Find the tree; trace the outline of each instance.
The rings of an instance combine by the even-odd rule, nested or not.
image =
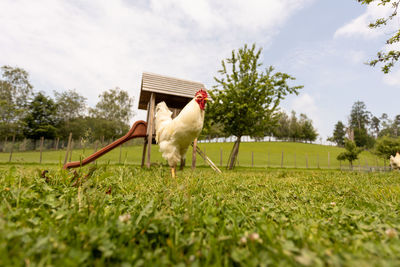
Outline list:
[[[371,114],[370,112],[366,110],[366,106],[364,102],[360,101],[356,101],[353,105],[350,113],[349,120],[349,128],[354,131],[354,141],[358,147],[364,147],[371,148],[374,142],[374,138],[370,136],[367,129],[370,124],[370,120]]]
[[[378,138],[380,130],[381,122],[381,120],[375,116],[374,115],[371,119],[370,126],[371,131],[374,133],[376,138]]]
[[[24,134],[26,137],[34,139],[34,141],[38,140],[42,136],[46,138],[54,138],[56,135],[56,130],[57,124],[56,115],[57,107],[53,100],[45,95],[39,91],[29,105],[28,108],[29,111],[23,119],[24,125]]]
[[[33,87],[29,81],[29,74],[23,69],[15,67],[15,68],[8,66],[1,67],[0,92],[1,97],[0,102],[0,135],[7,135],[18,132],[21,127],[21,118],[25,116],[28,104],[33,94]]]
[[[370,112],[366,110],[366,106],[364,102],[360,101],[356,101],[353,105],[350,113],[349,122],[349,126],[353,129],[357,128],[360,129],[366,129],[369,124],[370,120]]]
[[[212,91],[210,89],[210,95],[214,102],[207,109],[207,117],[212,119],[216,123],[220,123],[223,131],[228,136],[232,135],[237,137],[229,157],[228,164],[228,168],[232,169],[235,165],[242,135],[248,135],[254,137],[259,137],[264,135],[271,125],[276,123],[277,115],[276,111],[281,101],[289,94],[297,93],[303,86],[289,86],[288,82],[295,79],[295,78],[287,74],[279,72],[275,72],[273,67],[266,68],[265,72],[259,69],[263,65],[259,61],[262,49],[257,49],[254,43],[251,47],[245,46],[237,51],[233,50],[230,58],[222,60],[222,69],[219,70],[220,78],[214,77],[217,84]]]
[[[289,126],[289,139],[290,137],[293,142],[296,142],[296,139],[298,139],[302,138],[301,133],[301,128],[297,119],[295,111],[292,111],[291,114]]]
[[[335,125],[335,126],[332,137],[328,138],[328,140],[337,144],[337,146],[341,147],[344,146],[346,133],[346,128],[344,124],[340,121],[338,121]]]
[[[400,1],[398,0],[356,0],[359,2],[367,5],[373,3],[377,3],[382,6],[391,5],[392,10],[389,16],[379,18],[375,21],[370,23],[369,26],[371,28],[378,28],[386,26],[388,23],[396,17]],[[387,52],[383,51],[379,51],[377,54],[377,58],[367,62],[370,66],[374,66],[378,63],[384,64],[381,70],[385,73],[389,73],[395,63],[399,60],[400,56],[400,51],[392,49]],[[400,39],[400,29],[394,31],[389,39],[386,40],[386,44],[390,46],[399,43]]]
[[[375,144],[374,149],[374,154],[375,154],[380,157],[385,159],[389,159],[390,155],[396,156],[396,152],[400,152],[400,138],[394,138],[387,136],[383,136],[385,137],[378,138]]]
[[[81,119],[84,117],[86,109],[86,98],[80,95],[74,90],[69,90],[60,93],[58,92],[54,92],[57,109],[57,119],[60,123],[58,130],[58,135],[63,138],[67,138],[70,132],[73,132],[73,138],[80,138],[84,131],[77,131],[77,129],[81,129],[83,125],[78,124],[85,121]]]
[[[348,139],[345,140],[345,146],[344,144],[345,151],[341,153],[337,156],[337,160],[341,161],[344,160],[348,160],[350,164],[351,168],[353,168],[353,161],[354,161],[359,158],[358,157],[362,150],[356,146],[355,142],[352,141]]]
[[[125,123],[129,123],[130,120],[134,113],[132,109],[134,100],[133,97],[130,97],[127,91],[122,90],[117,87],[114,89],[110,89],[106,91],[99,95],[100,101],[96,105],[95,109],[90,109],[90,113],[95,117],[103,118],[112,121],[116,121]]]
[[[272,131],[274,136],[279,139],[284,139],[289,138],[289,128],[290,120],[288,116],[285,112],[281,111],[282,112],[277,113],[277,122],[274,126]]]
[[[107,128],[111,129],[112,137],[120,136],[126,132],[129,127],[129,122],[134,113],[132,109],[134,99],[129,96],[128,92],[116,87],[115,89],[111,89],[102,93],[99,97],[100,97],[100,101],[96,105],[94,109],[90,109],[89,112],[93,118],[105,120],[103,124],[107,124]],[[113,127],[108,127],[110,124]]]
[[[60,120],[67,121],[83,116],[86,110],[86,98],[81,95],[74,90],[68,90],[60,93],[55,91],[54,93],[55,99],[57,106],[57,112]]]
[[[318,134],[313,125],[311,120],[304,114],[300,114],[300,118],[299,120],[301,135],[300,135],[303,140],[312,142],[316,140],[318,135]]]

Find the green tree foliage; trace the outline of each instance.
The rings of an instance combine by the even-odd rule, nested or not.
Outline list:
[[[333,136],[329,138],[328,139],[328,140],[337,144],[337,146],[341,146],[340,147],[344,146],[346,133],[346,128],[342,121],[338,121],[335,125],[334,127]]]
[[[341,153],[337,156],[337,160],[341,161],[344,160],[348,160],[350,164],[351,168],[353,165],[353,161],[357,160],[358,159],[358,155],[361,153],[362,149],[358,148],[355,143],[355,142],[348,139],[346,139],[344,145],[345,151]]]
[[[106,91],[99,95],[100,100],[96,105],[94,109],[90,109],[90,112],[93,117],[102,118],[112,121],[122,122],[124,123],[128,123],[133,115],[134,117],[133,106],[134,97],[130,97],[127,91],[122,90],[117,87],[114,89],[110,89]]]
[[[400,115],[396,115],[393,120],[389,118],[389,116],[385,113],[384,112],[380,118],[381,124],[381,129],[378,135],[378,137],[382,137],[387,136],[392,137],[394,138],[399,136],[400,132]]]
[[[51,98],[46,96],[42,92],[38,92],[34,98],[28,106],[29,111],[23,119],[24,125],[24,135],[29,138],[36,140],[40,139],[42,136],[48,139],[56,137],[57,125],[57,118],[56,114],[57,110],[57,107],[55,103]]]
[[[360,129],[366,129],[370,122],[370,113],[371,112],[367,111],[365,103],[361,101],[356,101],[353,105],[350,114],[349,123],[349,127],[353,129],[357,128]]]
[[[283,140],[288,139],[289,137],[290,132],[289,131],[290,119],[288,115],[284,112],[282,111],[277,114],[278,120],[277,118],[277,123],[273,128],[272,134],[278,139]]]
[[[290,117],[284,112],[282,111],[278,113],[278,120],[277,124],[273,126],[272,134],[278,139],[283,140],[290,140],[295,142],[298,141],[307,141],[311,142],[316,140],[318,134],[313,125],[311,120],[304,114],[300,114],[299,118],[297,118],[296,114],[293,110]]]
[[[1,68],[0,91],[0,135],[5,136],[13,134],[20,134],[21,126],[21,118],[25,116],[28,104],[33,94],[33,87],[30,83],[29,78],[29,74],[23,69],[17,67],[3,66]]]
[[[300,138],[303,140],[307,141],[312,142],[316,140],[318,136],[318,134],[312,123],[312,119],[311,121],[305,114],[300,114],[299,125],[300,123]]]
[[[96,125],[101,126],[99,129],[108,129],[112,132],[108,132],[113,138],[125,134],[129,127],[128,123],[131,118],[134,114],[133,109],[132,111],[134,99],[129,96],[128,92],[116,87],[115,89],[111,89],[106,91],[99,95],[100,100],[93,109],[89,109],[90,116],[98,121]]]
[[[289,125],[289,137],[295,142],[297,141],[295,140],[301,138],[301,128],[297,118],[296,113],[297,112],[293,111],[292,110]]]
[[[254,43],[251,47],[245,46],[237,51],[233,50],[230,58],[228,58],[222,61],[222,68],[219,72],[220,76],[214,78],[217,84],[210,93],[214,103],[208,106],[207,117],[211,118],[214,123],[220,123],[222,130],[228,136],[232,135],[238,137],[232,149],[228,164],[229,169],[232,169],[235,165],[241,139],[242,135],[248,135],[254,137],[259,137],[264,135],[271,125],[276,123],[276,112],[281,100],[285,98],[288,94],[298,93],[302,86],[291,86],[287,83],[295,78],[287,74],[279,72],[274,72],[272,65],[264,71],[259,70],[262,65],[259,61],[262,49],[257,49]]]
[[[376,3],[381,6],[391,5],[392,11],[389,16],[379,18],[375,21],[370,23],[369,26],[371,28],[378,28],[386,26],[389,22],[395,18],[397,14],[400,1],[396,0],[356,0],[359,2],[367,5],[372,3]],[[400,56],[400,51],[394,49],[387,51],[379,51],[377,54],[377,58],[366,63],[374,67],[378,63],[384,64],[381,70],[385,73],[389,73],[395,63],[399,60]],[[386,40],[386,45],[393,45],[399,43],[400,39],[400,28],[391,34],[390,38]]]
[[[370,129],[372,133],[373,133],[376,138],[378,137],[381,129],[381,121],[378,117],[374,116],[371,118],[370,125]]]
[[[378,156],[385,159],[389,159],[390,155],[396,156],[396,152],[400,152],[400,138],[393,138],[388,136],[384,136],[377,139],[377,140],[374,147],[374,153]]]
[[[368,129],[370,128],[371,118],[371,112],[367,111],[365,103],[361,101],[356,101],[353,105],[350,113],[349,120],[349,128],[353,130],[354,134],[354,140],[357,146],[359,147],[372,148],[374,144],[374,137],[369,134]]]
[[[86,110],[86,98],[82,96],[74,90],[67,90],[69,91],[58,92],[54,92],[55,100],[57,107],[57,118],[60,123],[58,129],[58,136],[64,139],[68,138],[69,133],[72,132],[74,139],[81,137],[86,125],[84,117]]]
[[[81,117],[85,116],[86,108],[86,98],[81,95],[74,90],[69,90],[61,92],[54,92],[55,100],[57,106],[57,110],[58,116],[60,120],[67,121]]]

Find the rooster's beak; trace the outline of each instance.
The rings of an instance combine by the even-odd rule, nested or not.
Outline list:
[[[209,101],[208,100],[207,96],[206,98],[204,98],[205,101]]]

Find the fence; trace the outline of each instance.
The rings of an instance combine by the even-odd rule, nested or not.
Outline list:
[[[68,140],[46,140],[42,138],[36,142],[26,139],[17,142],[13,139],[3,141],[0,148],[0,162],[34,163],[51,164],[63,164],[68,161],[73,161],[80,160],[86,157],[112,141],[97,140],[91,143],[83,142],[83,140],[71,140],[70,144],[71,148],[71,153],[67,153]],[[340,151],[305,151],[307,150],[294,151],[289,149],[280,151],[265,149],[271,147],[272,143],[268,142],[251,143],[246,148],[239,151],[237,166],[242,167],[298,168],[311,169],[335,169],[350,170],[349,162],[341,162],[335,159]],[[97,160],[100,163],[107,163],[116,164],[121,163],[139,165],[141,162],[143,139],[133,139]],[[199,146],[214,163],[222,167],[226,166],[232,144],[208,143],[200,143]],[[377,170],[381,171],[390,169],[387,167],[388,161],[383,160],[372,155],[371,153],[363,152],[358,160],[353,163],[353,170],[360,170],[366,171]],[[161,164],[165,163],[160,154],[157,146],[152,146],[152,161]],[[192,153],[187,153],[187,162],[191,162]],[[207,165],[203,160],[199,159],[197,165]],[[280,143],[276,145],[283,147],[285,143]]]

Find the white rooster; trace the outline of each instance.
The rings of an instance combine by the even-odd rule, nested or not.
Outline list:
[[[392,169],[400,169],[400,154],[397,152],[394,158],[391,154],[390,157],[390,165]]]
[[[172,113],[168,108],[165,102],[160,102],[156,107],[155,121],[156,141],[159,145],[163,158],[167,160],[171,170],[172,177],[175,177],[177,163],[181,161],[181,159],[185,159],[187,150],[189,146],[200,133],[203,127],[205,105],[208,99],[207,98],[207,92],[202,89],[196,93],[194,98],[185,106],[176,118],[172,119],[171,117]]]

